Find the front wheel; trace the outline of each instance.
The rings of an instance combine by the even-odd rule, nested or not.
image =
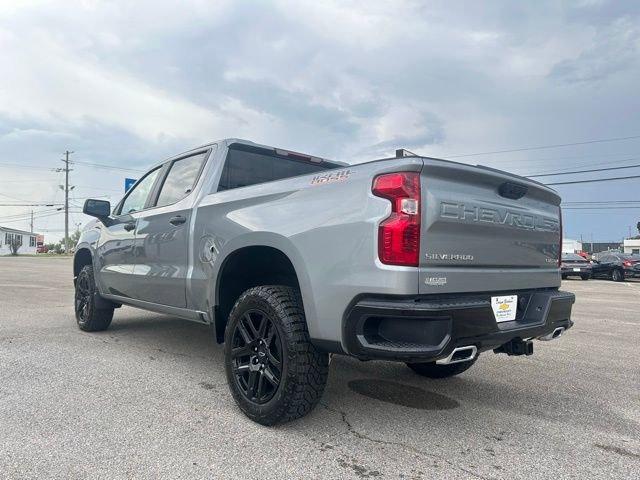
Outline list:
[[[407,366],[416,373],[424,377],[437,379],[448,378],[463,373],[474,365],[478,357],[476,356],[473,360],[451,364],[440,365],[434,362],[426,363],[406,363]]]
[[[284,286],[260,286],[249,289],[242,294],[231,311],[225,333],[225,362],[227,381],[234,399],[242,411],[252,420],[263,425],[273,425],[302,417],[312,410],[321,398],[328,376],[328,355],[317,350],[310,341],[300,295],[297,290]]]
[[[614,269],[612,272],[611,277],[614,282],[620,282],[624,281],[624,272],[619,269]]]
[[[583,280],[588,280],[592,277],[589,275],[582,275],[581,278]]]
[[[84,331],[100,331],[108,328],[113,318],[114,308],[112,307],[98,309],[96,305],[95,297],[97,293],[94,276],[93,268],[90,264],[82,268],[76,280],[75,300],[74,303],[76,320],[80,329]]]

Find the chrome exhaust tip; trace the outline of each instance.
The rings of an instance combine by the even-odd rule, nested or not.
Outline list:
[[[564,333],[565,329],[565,327],[557,327],[550,333],[549,334],[538,337],[538,340],[547,341],[553,340],[559,338]]]
[[[473,360],[477,354],[477,347],[473,345],[470,346],[458,347],[454,349],[448,357],[436,361],[436,364],[443,365],[451,364],[469,361]]]

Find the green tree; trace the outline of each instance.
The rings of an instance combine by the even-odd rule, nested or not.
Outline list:
[[[70,249],[74,249],[81,235],[81,230],[77,230],[71,234],[68,238],[70,242],[68,242]],[[63,238],[59,243],[55,245],[54,251],[57,253],[63,253],[65,246],[65,239]]]

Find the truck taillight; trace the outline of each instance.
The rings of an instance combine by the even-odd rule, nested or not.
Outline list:
[[[391,202],[392,210],[390,216],[381,222],[378,232],[378,253],[380,261],[385,264],[409,266],[417,267],[419,263],[420,239],[420,174],[416,172],[399,172],[376,176],[372,186],[372,194],[387,199]]]
[[[559,240],[558,261],[558,265],[559,269],[561,267],[562,259],[563,237],[563,229],[562,214],[562,210],[560,206],[559,208]]]

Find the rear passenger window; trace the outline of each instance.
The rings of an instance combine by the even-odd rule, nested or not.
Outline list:
[[[236,147],[231,147],[228,152],[225,164],[222,173],[218,189],[220,191],[252,185],[321,171],[329,169],[326,165],[306,162],[284,157],[265,149]]]
[[[194,187],[203,162],[207,152],[182,159],[176,161],[172,164],[162,187],[157,201],[156,206],[163,206],[175,203],[189,194]]]

